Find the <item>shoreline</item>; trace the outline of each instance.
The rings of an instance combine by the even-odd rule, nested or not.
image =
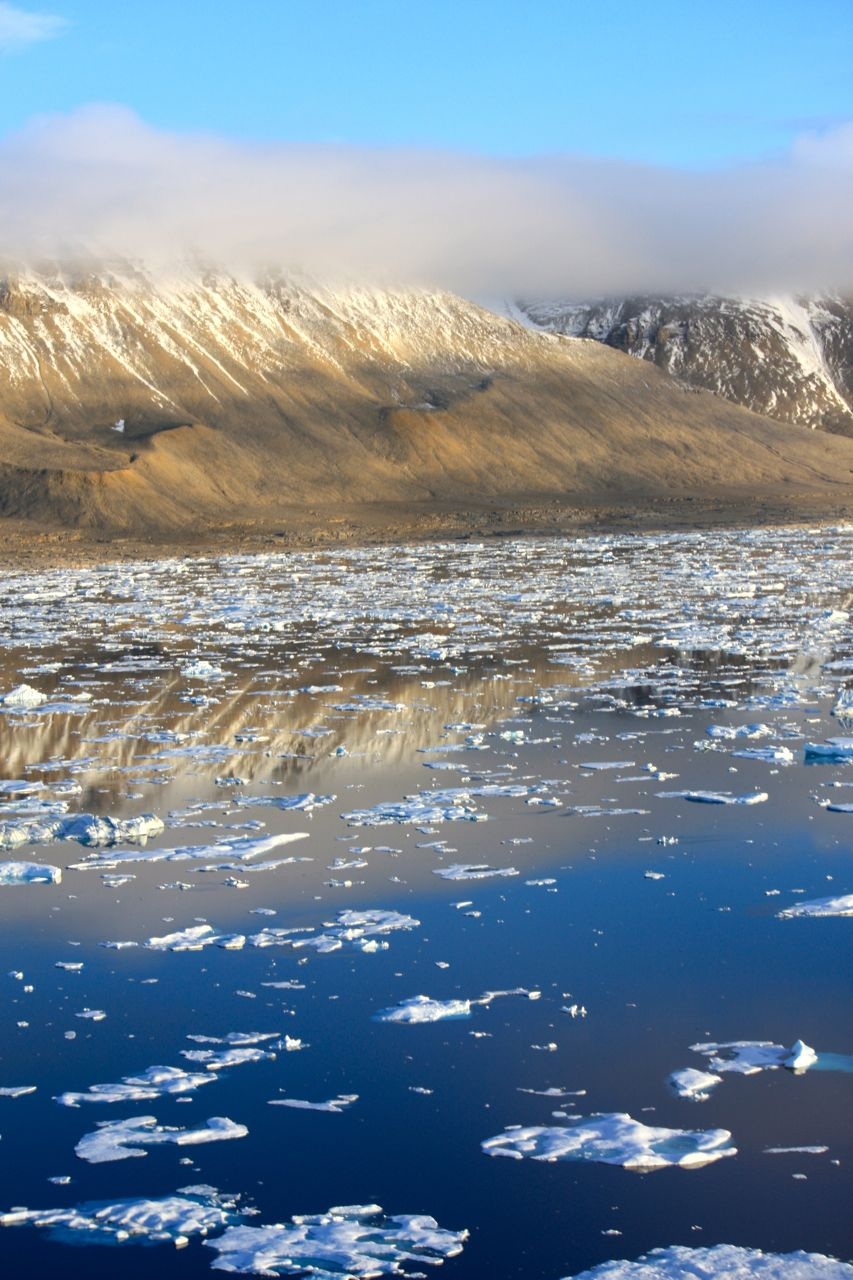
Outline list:
[[[691,496],[617,500],[613,498],[497,504],[381,504],[331,508],[322,512],[314,508],[284,508],[279,519],[248,520],[211,528],[132,532],[44,525],[35,521],[0,516],[0,572],[91,567],[98,564],[295,551],[333,551],[340,548],[514,537],[565,537],[615,533],[697,532],[719,529],[819,525],[853,520],[853,499],[833,503],[808,495],[781,496],[777,493],[748,500],[741,496],[700,498]]]

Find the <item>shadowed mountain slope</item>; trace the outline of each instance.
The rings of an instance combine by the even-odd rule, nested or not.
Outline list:
[[[628,500],[674,495],[806,494],[835,501],[853,497],[853,441],[773,422],[710,395],[686,391],[656,369],[599,344],[531,331],[452,295],[419,291],[326,290],[275,278],[259,285],[216,274],[159,282],[126,270],[76,278],[51,273],[10,276],[0,287],[0,514],[109,530],[200,529],[238,520],[272,521],[284,507],[305,506],[320,512],[339,504],[436,503],[464,506],[472,502]]]

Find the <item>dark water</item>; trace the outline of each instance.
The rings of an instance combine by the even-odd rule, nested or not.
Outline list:
[[[852,732],[830,711],[853,674],[848,530],[383,551],[19,578],[5,583],[1,693],[24,681],[48,695],[93,694],[71,710],[0,713],[0,777],[80,784],[68,810],[126,817],[153,811],[167,823],[147,851],[281,831],[311,834],[273,853],[313,859],[257,874],[200,871],[198,862],[129,862],[130,883],[110,888],[98,870],[64,870],[62,884],[0,887],[2,924],[0,1086],[38,1085],[34,1095],[0,1099],[0,1206],[59,1207],[116,1197],[156,1197],[199,1182],[242,1195],[260,1225],[342,1204],[378,1202],[389,1213],[425,1213],[472,1236],[448,1276],[559,1278],[613,1257],[634,1257],[655,1246],[725,1242],[780,1252],[802,1249],[850,1257],[851,1073],[839,1070],[728,1075],[705,1103],[676,1098],[665,1083],[672,1070],[708,1064],[689,1047],[699,1041],[805,1041],[821,1055],[851,1054],[849,919],[777,919],[777,911],[804,900],[849,893],[853,814],[828,812],[821,801],[853,802],[853,764],[804,765],[803,743]],[[561,1124],[554,1112],[627,1112],[647,1125],[730,1130],[739,1154],[706,1167],[637,1173],[613,1165],[488,1159],[479,1145],[509,1125]],[[170,953],[99,947],[104,940],[144,941],[204,920],[223,932],[324,924],[349,907],[404,911],[421,922],[375,954],[273,948]],[[188,1098],[62,1107],[52,1097],[182,1059],[191,1034],[222,1036],[237,1030],[300,1036],[306,1049],[230,1069]],[[0,1231],[2,1276],[202,1276],[216,1255],[204,1245],[71,1249],[25,1227]],[[183,1126],[226,1115],[250,1129],[242,1141],[152,1148],[144,1158],[89,1166],[73,1148],[98,1122],[134,1115]],[[340,815],[419,792],[486,784],[530,786],[529,795],[472,798],[488,821],[351,827]],[[420,993],[445,1000],[518,987],[539,989],[542,998],[502,997],[462,1019],[409,1027],[376,1022],[375,1013]],[[93,852],[68,841],[8,848],[4,856],[67,867]],[[656,793],[689,789],[768,794],[751,806],[702,805]],[[433,873],[456,862],[517,868],[518,876],[452,882]],[[357,1093],[358,1101],[340,1115],[267,1106],[281,1096],[317,1101]],[[337,798],[307,814],[252,804],[252,799],[312,792]],[[712,742],[708,725],[767,724],[770,737]],[[732,750],[772,745],[792,751],[790,766],[732,757]],[[222,679],[193,679],[180,668],[199,656],[222,668]],[[765,1147],[827,1145],[827,1154],[765,1155]],[[477,734],[483,750],[426,752]],[[519,1090],[585,1090],[563,1102]],[[581,805],[648,811],[585,816]],[[357,849],[366,867],[329,870]],[[107,1012],[103,1022],[76,1018],[85,1007]],[[305,988],[279,991],[261,984],[288,979]],[[583,763],[634,762],[596,773]],[[56,968],[56,961],[83,961],[81,973]]]

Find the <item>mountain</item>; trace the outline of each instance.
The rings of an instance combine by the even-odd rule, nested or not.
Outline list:
[[[0,286],[0,514],[48,524],[131,532],[274,524],[291,512],[306,511],[321,521],[338,508],[478,512],[492,505],[629,503],[697,497],[752,503],[763,496],[788,499],[801,495],[819,506],[853,501],[853,442],[780,424],[709,395],[689,393],[664,374],[605,346],[533,331],[451,294],[414,290],[333,289],[273,276],[259,283],[216,272],[160,280],[132,268],[88,274],[11,273]]]
[[[756,299],[708,295],[695,297],[606,299],[584,304],[548,303],[520,303],[520,309],[533,324],[553,333],[592,339],[655,364],[687,386],[712,392],[734,403],[785,422],[853,436],[853,299],[838,296]]]

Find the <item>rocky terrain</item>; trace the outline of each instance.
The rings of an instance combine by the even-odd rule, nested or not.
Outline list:
[[[184,535],[237,526],[275,528],[293,518],[322,526],[343,511],[356,523],[417,510],[425,520],[453,515],[463,530],[494,511],[641,506],[701,499],[753,511],[763,502],[845,512],[853,501],[853,441],[771,420],[712,395],[690,392],[662,371],[600,344],[532,330],[448,293],[327,288],[275,278],[256,283],[223,274],[192,274],[160,281],[125,267],[120,271],[72,275],[58,271],[10,274],[0,286],[0,508],[6,529],[89,529],[127,536]]]
[[[687,387],[710,391],[730,401],[781,421],[853,436],[853,300],[838,296],[756,299],[707,295],[697,297],[608,299],[585,304],[523,303],[520,308],[533,324],[551,332],[595,340],[656,365]]]

